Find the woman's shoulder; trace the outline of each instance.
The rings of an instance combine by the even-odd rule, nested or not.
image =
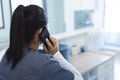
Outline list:
[[[66,69],[65,69],[61,66],[60,65],[60,64],[52,55],[44,53],[40,53],[39,51],[31,50],[30,51],[26,51],[28,52],[26,56],[25,57],[27,58],[25,58],[24,62],[27,63],[27,66],[29,66],[29,69],[31,66],[33,70],[34,69],[38,71],[39,71],[39,77],[43,79],[44,80],[49,80],[51,77],[51,80],[61,80],[65,78],[67,79],[65,80],[73,80],[74,78],[74,77],[73,73]],[[28,64],[27,62],[31,62],[29,63]],[[28,61],[26,62],[25,62],[26,60]],[[54,76],[55,75],[57,76]]]
[[[42,53],[38,51],[36,51],[32,49],[29,49],[25,50],[25,55],[24,59],[30,62],[38,64],[37,63],[41,64],[39,63],[43,64],[44,62],[44,64],[52,60],[55,60],[53,56],[50,54]]]

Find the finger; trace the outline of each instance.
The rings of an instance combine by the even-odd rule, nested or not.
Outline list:
[[[57,41],[54,37],[50,36],[49,36],[51,41],[54,47],[57,43]]]
[[[43,46],[44,51],[47,53],[48,53],[48,51],[46,47],[47,46]]]
[[[48,39],[49,38],[46,38],[46,42],[49,48],[50,47],[52,46],[52,45]]]

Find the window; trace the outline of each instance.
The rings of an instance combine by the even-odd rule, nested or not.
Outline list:
[[[105,16],[105,29],[107,32],[120,33],[120,27],[118,26],[120,26],[119,22],[120,16],[120,1],[118,0],[104,0],[106,1],[105,4],[106,2]]]
[[[42,2],[42,0],[23,0],[25,1],[21,0],[11,0],[12,12],[14,11],[17,6],[21,4],[25,6],[31,4],[39,5],[39,6],[43,7]]]
[[[105,30],[106,32],[105,45],[115,47],[119,47],[120,49],[120,25],[119,21],[120,17],[120,9],[119,11],[120,7],[119,9],[120,5],[120,1],[118,0],[105,0],[106,2],[105,1],[106,6],[105,11]]]

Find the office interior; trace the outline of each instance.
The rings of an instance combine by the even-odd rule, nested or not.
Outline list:
[[[48,28],[51,35],[55,37],[58,41],[60,48],[60,50],[65,59],[68,61],[80,71],[84,79],[85,80],[120,80],[120,75],[119,77],[120,71],[120,37],[119,39],[120,30],[119,26],[120,12],[119,6],[120,2],[119,0],[0,0],[0,61],[4,53],[8,46],[9,48],[10,23],[13,11],[14,11],[17,6],[21,4],[25,5],[34,4],[41,6],[45,11],[48,17]]]

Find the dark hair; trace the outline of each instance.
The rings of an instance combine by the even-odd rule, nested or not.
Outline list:
[[[31,5],[24,7],[23,5],[19,5],[15,10],[12,17],[11,21],[10,38],[10,44],[8,50],[6,52],[6,56],[8,64],[10,62],[12,62],[11,70],[12,69],[18,64],[16,63],[19,63],[23,56],[24,52],[23,53],[24,45],[24,44],[29,43],[32,41],[35,34],[38,29],[42,27],[46,26],[47,22],[47,19],[43,9],[40,7],[35,5]]]

